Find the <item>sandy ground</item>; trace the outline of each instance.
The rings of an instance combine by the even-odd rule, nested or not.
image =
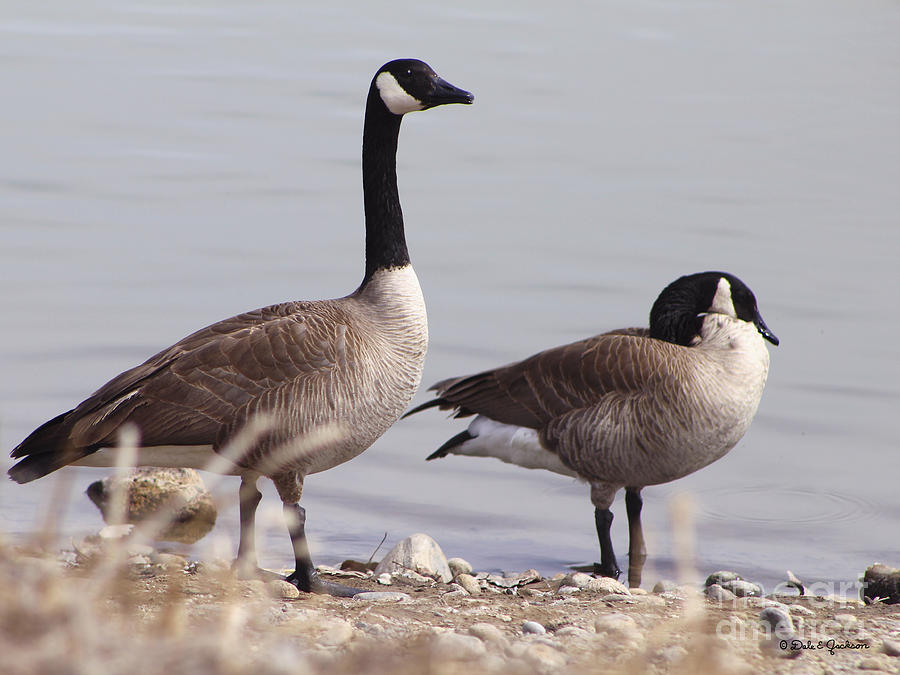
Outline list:
[[[390,587],[359,576],[329,577],[365,590],[405,593],[406,599],[346,599],[304,594],[295,597],[281,582],[237,581],[224,561],[192,561],[150,550],[135,551],[124,548],[46,554],[0,544],[0,672],[5,673],[302,673],[653,673],[833,673],[900,670],[900,656],[890,655],[900,639],[900,606],[822,597],[743,598],[712,603],[694,586],[670,586],[664,591],[560,590],[566,583],[564,574],[504,590],[482,579],[480,589],[471,594],[454,584],[395,577]],[[760,610],[781,601],[794,621],[794,649],[781,650],[759,625]]]

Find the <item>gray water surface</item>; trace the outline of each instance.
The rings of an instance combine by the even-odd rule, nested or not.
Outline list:
[[[651,303],[666,283],[685,273],[721,268],[738,275],[754,289],[768,325],[781,339],[757,419],[742,442],[726,458],[684,479],[643,492],[650,558],[645,579],[672,575],[668,501],[678,491],[694,496],[699,570],[734,569],[772,585],[789,569],[805,580],[852,580],[873,560],[898,564],[897,416],[900,411],[898,288],[900,149],[900,6],[893,2],[617,1],[583,4],[392,2],[312,9],[291,3],[85,1],[77,4],[8,2],[0,8],[0,317],[0,445],[6,453],[39,424],[76,404],[113,376],[205,324],[276,301],[337,297],[353,290],[363,275],[363,228],[359,157],[365,92],[375,68],[395,57],[416,56],[477,97],[472,108],[452,106],[406,117],[397,166],[410,250],[428,302],[432,339],[423,384],[517,360],[539,350],[616,327],[645,324]],[[367,559],[386,531],[389,545],[417,530],[432,534],[449,555],[463,556],[480,569],[557,571],[599,557],[587,487],[560,476],[467,457],[425,463],[423,457],[464,426],[433,411],[401,421],[360,458],[307,480],[304,496],[315,560]],[[0,532],[16,537],[34,529],[56,490],[68,482],[72,495],[61,526],[63,539],[96,530],[102,521],[82,492],[103,470],[69,469],[24,487],[0,480]],[[262,564],[279,567],[292,561],[277,498],[267,485],[260,542]],[[229,558],[237,548],[236,481],[228,479],[217,535],[201,545]],[[623,563],[628,539],[620,494],[613,537]]]

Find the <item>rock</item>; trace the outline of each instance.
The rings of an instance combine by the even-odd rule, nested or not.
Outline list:
[[[471,595],[480,594],[482,589],[479,583],[474,577],[467,573],[461,573],[456,578],[456,582]]]
[[[559,669],[565,666],[565,656],[551,646],[538,643],[540,644],[529,644],[521,656],[535,668],[542,672],[553,673],[558,672]]]
[[[625,614],[615,612],[598,615],[594,622],[594,628],[597,633],[617,633],[635,631],[637,630],[637,624],[633,618]]]
[[[266,584],[266,590],[271,597],[278,599],[296,599],[300,597],[300,592],[296,586],[286,580],[281,579],[271,581]]]
[[[815,616],[815,612],[812,610],[802,605],[796,604],[788,605],[789,610],[792,615],[811,616]]]
[[[472,565],[462,558],[454,557],[447,561],[448,566],[452,575],[455,577],[461,574],[466,574],[471,575],[473,570]]]
[[[444,583],[449,583],[453,578],[445,556],[436,541],[426,534],[416,533],[397,543],[382,560],[375,569],[375,577],[385,573],[392,573],[402,570],[410,570],[416,573],[438,579]]]
[[[574,572],[576,573],[569,574],[564,578],[561,585],[574,587],[580,589],[586,588],[593,578],[591,575],[580,572]]]
[[[709,600],[713,602],[723,603],[726,602],[733,602],[737,596],[732,592],[723,588],[722,586],[716,583],[706,587],[706,595]]]
[[[628,590],[631,595],[636,596],[649,595],[649,591],[645,589],[638,587],[629,587]]]
[[[451,660],[473,660],[483,656],[486,652],[485,645],[478,637],[449,632],[436,635],[432,638],[430,645],[432,656],[436,662]]]
[[[656,594],[669,593],[677,593],[678,585],[674,581],[668,580],[659,580],[653,587],[652,592]]]
[[[893,665],[886,661],[878,657],[868,657],[859,660],[855,666],[860,670],[886,671],[889,672],[893,671]]]
[[[888,604],[900,603],[900,569],[876,563],[865,570],[863,581],[864,590],[860,593],[872,600],[879,598]]]
[[[852,614],[835,614],[834,619],[841,627],[845,631],[851,630],[857,626],[858,618]]]
[[[500,645],[505,645],[506,639],[502,631],[492,624],[484,622],[473,624],[469,629],[469,634],[474,636],[486,643],[490,643]]]
[[[763,630],[760,646],[764,652],[783,658],[796,658],[801,654],[801,650],[793,645],[796,635],[790,615],[782,609],[775,607],[768,607],[761,611],[759,617]]]
[[[708,576],[705,582],[706,587],[717,584],[725,588],[725,583],[737,580],[743,580],[742,576],[734,572],[722,570],[713,573]]]
[[[725,581],[719,585],[723,588],[731,592],[736,596],[741,597],[761,597],[763,594],[762,588],[757,584],[739,579]]]
[[[156,535],[158,540],[194,543],[207,534],[214,526],[217,514],[215,504],[197,472],[193,469],[175,468],[152,468],[144,467],[123,478],[111,476],[91,484],[87,490],[87,495],[100,510],[105,521],[111,525],[120,525],[122,522],[109,522],[115,515],[111,497],[118,492],[126,497],[124,523],[137,524],[150,517],[164,511],[172,513],[169,524]]]
[[[541,635],[546,633],[545,627],[541,624],[537,622],[533,621],[525,621],[522,625],[522,629],[523,633],[528,634],[536,634]]]
[[[366,592],[358,593],[351,597],[355,600],[359,601],[378,602],[402,602],[411,600],[411,598],[408,594],[399,592],[382,592],[374,591],[372,592]]]
[[[377,583],[384,585],[392,585],[392,579],[391,574],[387,573],[381,573],[376,579]]]
[[[662,649],[658,652],[658,656],[663,662],[671,664],[679,661],[686,657],[688,653],[687,649],[679,645],[674,645]]]
[[[565,626],[555,631],[555,637],[566,638],[571,638],[579,640],[585,640],[590,639],[591,635],[589,631],[583,629],[576,626]]]
[[[614,579],[607,577],[600,577],[591,579],[587,586],[587,590],[605,594],[614,594],[630,596],[628,588],[622,583]]]
[[[557,594],[562,595],[570,595],[579,592],[581,590],[577,587],[568,585],[563,585],[565,586],[560,586],[557,590]]]
[[[154,553],[150,559],[152,563],[160,565],[169,571],[179,571],[184,569],[188,561],[183,557],[178,555],[167,553]]]
[[[491,584],[498,587],[511,589],[531,583],[542,579],[541,575],[534,569],[530,569],[520,573],[505,575],[487,575],[486,580]]]
[[[345,620],[339,618],[329,621],[321,627],[321,631],[317,639],[317,644],[328,647],[336,647],[344,644],[350,641],[353,637],[355,631],[352,625]]]
[[[900,656],[900,641],[893,640],[887,639],[882,639],[882,651],[889,656],[896,657]]]

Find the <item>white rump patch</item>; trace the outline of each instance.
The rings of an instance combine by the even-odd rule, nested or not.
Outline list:
[[[541,444],[536,430],[529,428],[499,423],[479,414],[468,427],[469,433],[475,437],[450,450],[451,454],[473,456],[494,457],[504,462],[531,469],[544,469],[567,476],[578,477],[574,471],[563,464],[556,454],[544,448]]]
[[[737,317],[732,298],[731,285],[725,277],[721,277],[717,286],[717,289],[711,305],[708,311],[712,313],[724,314],[735,318]]]
[[[401,115],[410,112],[423,110],[423,104],[407,92],[390,72],[382,72],[376,78],[375,82],[383,101],[390,112],[396,115]]]

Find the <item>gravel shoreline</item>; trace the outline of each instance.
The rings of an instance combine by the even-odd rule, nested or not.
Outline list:
[[[491,575],[467,569],[465,561],[453,560],[452,582],[443,582],[407,569],[392,574],[319,568],[321,576],[368,591],[354,599],[304,594],[278,579],[241,581],[234,578],[226,561],[194,561],[147,547],[93,541],[52,556],[0,544],[0,622],[3,628],[3,673],[166,673],[360,673],[589,673],[593,672],[664,673],[824,673],[900,671],[900,605],[815,595],[741,596],[734,593],[751,592],[752,581],[726,587],[737,578],[717,577],[707,587],[660,582],[653,590],[628,589],[617,582],[576,573],[544,578],[532,570],[514,575]]]

